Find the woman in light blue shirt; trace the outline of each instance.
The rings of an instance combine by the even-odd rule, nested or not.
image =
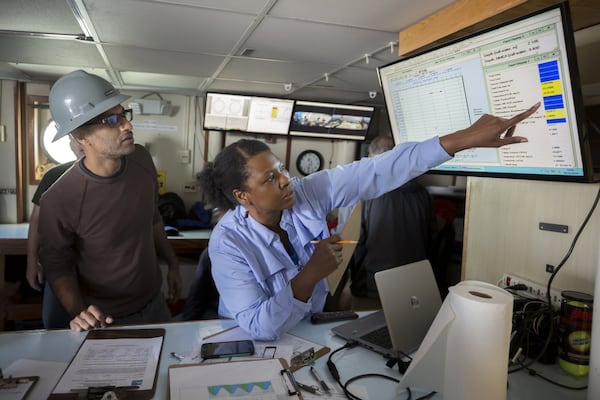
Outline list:
[[[209,248],[213,276],[220,295],[219,314],[224,317],[234,318],[242,329],[258,340],[274,340],[312,313],[322,311],[329,289],[325,278],[336,269],[341,261],[341,245],[335,243],[341,238],[336,235],[329,237],[325,216],[333,209],[352,205],[359,201],[378,197],[447,160],[458,151],[473,147],[499,147],[506,144],[524,142],[526,138],[513,136],[516,124],[534,113],[540,103],[508,120],[485,114],[469,128],[441,137],[436,137],[420,143],[404,143],[383,154],[312,174],[302,179],[291,178],[281,162],[262,141],[241,140],[226,147],[198,176],[204,194],[212,204],[227,212],[212,231]],[[313,245],[312,240],[321,240]]]

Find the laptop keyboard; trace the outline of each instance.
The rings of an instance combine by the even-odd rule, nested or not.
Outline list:
[[[391,349],[393,348],[390,335],[387,326],[383,326],[379,328],[362,336],[361,339],[377,345],[384,348]]]

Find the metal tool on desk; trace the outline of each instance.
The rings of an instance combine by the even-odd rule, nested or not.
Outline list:
[[[291,362],[291,368],[295,367],[298,368],[303,367],[310,364],[314,362],[315,358],[315,351],[313,346],[305,351],[292,357]]]
[[[79,400],[105,400],[103,399],[112,400],[127,400],[128,398],[135,397],[130,391],[140,388],[137,386],[110,386],[91,387],[84,389],[71,389],[71,392],[77,393]]]
[[[0,369],[0,398],[4,398],[2,390],[7,390],[9,398],[15,398],[24,399],[31,390],[32,386],[39,380],[39,376],[29,376],[15,377],[11,376],[5,377],[3,374],[2,369]],[[18,397],[20,395],[23,397]]]
[[[313,366],[310,367],[310,372],[317,381],[321,387],[321,388],[325,393],[330,394],[330,389],[326,383],[321,377]]]
[[[316,394],[320,396],[321,392],[317,386],[305,384],[301,382],[297,381],[296,382],[297,384],[300,389],[312,394]]]

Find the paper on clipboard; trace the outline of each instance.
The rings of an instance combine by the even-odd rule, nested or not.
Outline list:
[[[352,244],[344,244],[342,250],[342,261],[336,270],[326,277],[327,279],[331,294],[335,293],[342,278],[345,272],[356,247],[356,243]],[[340,235],[343,240],[347,240],[358,241],[360,236],[362,207],[362,203],[358,202],[354,207],[348,218],[348,219],[344,226]]]
[[[168,392],[170,400],[206,400],[216,398],[259,398],[264,400],[297,399],[303,399],[302,395],[298,390],[293,376],[287,367],[287,363],[282,359],[260,359],[248,361],[239,361],[224,363],[203,364],[171,365],[168,370]]]
[[[39,380],[39,376],[24,376],[0,379],[0,400],[21,400],[26,399],[35,383]]]
[[[328,347],[318,344],[288,333],[284,333],[278,341],[255,341],[255,355],[250,357],[239,357],[231,358],[232,361],[274,358],[280,358],[285,359],[290,366],[290,371],[295,371],[303,367],[306,363],[296,362],[298,355],[311,353],[313,355],[305,362],[311,362],[330,351]],[[204,338],[194,349],[190,354],[182,360],[182,364],[189,363],[196,363],[200,362],[207,363],[223,362],[223,359],[206,360],[202,361],[200,354],[201,350],[201,344],[205,343],[221,341],[230,341],[251,339],[250,335],[238,326],[236,326]]]
[[[3,370],[4,376],[11,376],[15,377],[31,375],[39,376],[39,380],[33,386],[27,394],[26,399],[46,399],[50,394],[54,386],[67,366],[67,363],[61,362],[48,361],[25,359],[19,359]],[[0,396],[1,399],[4,400],[4,397]]]
[[[154,394],[161,351],[165,333],[165,329],[98,329],[89,332],[69,365],[50,395],[50,399],[56,399],[79,398],[79,392],[86,391],[91,388],[100,388],[110,386],[131,389],[133,398],[150,398]]]

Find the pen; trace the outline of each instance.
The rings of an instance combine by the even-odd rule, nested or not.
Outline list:
[[[330,389],[325,382],[320,376],[316,370],[312,365],[310,368],[310,372],[313,376],[318,382],[325,393],[329,394],[330,393]]]
[[[185,357],[177,353],[173,352],[171,352],[170,355],[174,358],[180,361],[182,361],[184,358]]]
[[[356,240],[342,240],[335,242],[335,244],[356,244],[359,242]],[[313,244],[317,244],[321,241],[319,240],[313,240],[309,243]]]

